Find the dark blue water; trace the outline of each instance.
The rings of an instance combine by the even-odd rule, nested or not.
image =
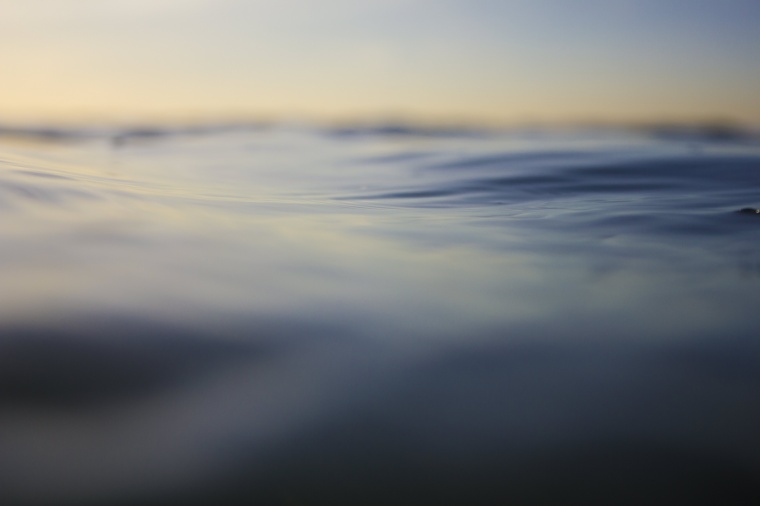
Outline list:
[[[425,129],[396,126],[346,128],[263,126],[166,129],[0,129],[0,503],[6,505],[211,504],[755,504],[760,495],[760,215],[737,210],[760,207],[760,142],[753,136],[625,131]]]

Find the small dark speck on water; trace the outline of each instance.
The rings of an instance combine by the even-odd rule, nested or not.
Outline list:
[[[743,214],[751,214],[760,215],[760,209],[748,208],[743,208],[736,212]]]

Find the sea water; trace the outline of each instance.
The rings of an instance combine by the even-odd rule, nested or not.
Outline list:
[[[740,504],[757,491],[760,461],[760,215],[737,210],[760,207],[760,143],[756,137],[679,132],[549,129],[486,130],[375,125],[341,128],[304,125],[236,125],[186,128],[0,128],[0,503],[5,505],[188,504]]]

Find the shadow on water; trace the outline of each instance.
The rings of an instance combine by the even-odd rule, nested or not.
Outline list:
[[[251,360],[267,352],[254,346],[228,342],[212,342],[187,332],[170,329],[134,326],[134,330],[105,330],[98,332],[84,329],[67,331],[63,329],[4,328],[0,345],[0,404],[7,409],[30,409],[73,410],[102,408],[112,404],[125,403],[176,389],[239,360]]]
[[[317,327],[250,323],[222,329],[213,337],[179,327],[116,318],[108,326],[68,324],[3,328],[0,344],[0,466],[4,469],[0,499],[7,505],[120,504],[584,504],[748,504],[760,497],[756,477],[760,469],[760,347],[753,335],[721,340],[709,335],[686,344],[591,344],[573,332],[559,340],[481,341],[479,345],[458,344],[414,351],[348,341]]]

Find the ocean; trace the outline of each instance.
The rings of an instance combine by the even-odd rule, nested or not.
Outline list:
[[[757,135],[687,129],[538,128],[500,129],[417,127],[400,124],[333,126],[282,123],[175,127],[0,127],[0,503],[7,506],[217,504],[307,505],[490,504],[759,504],[760,490],[760,213],[760,139]]]

